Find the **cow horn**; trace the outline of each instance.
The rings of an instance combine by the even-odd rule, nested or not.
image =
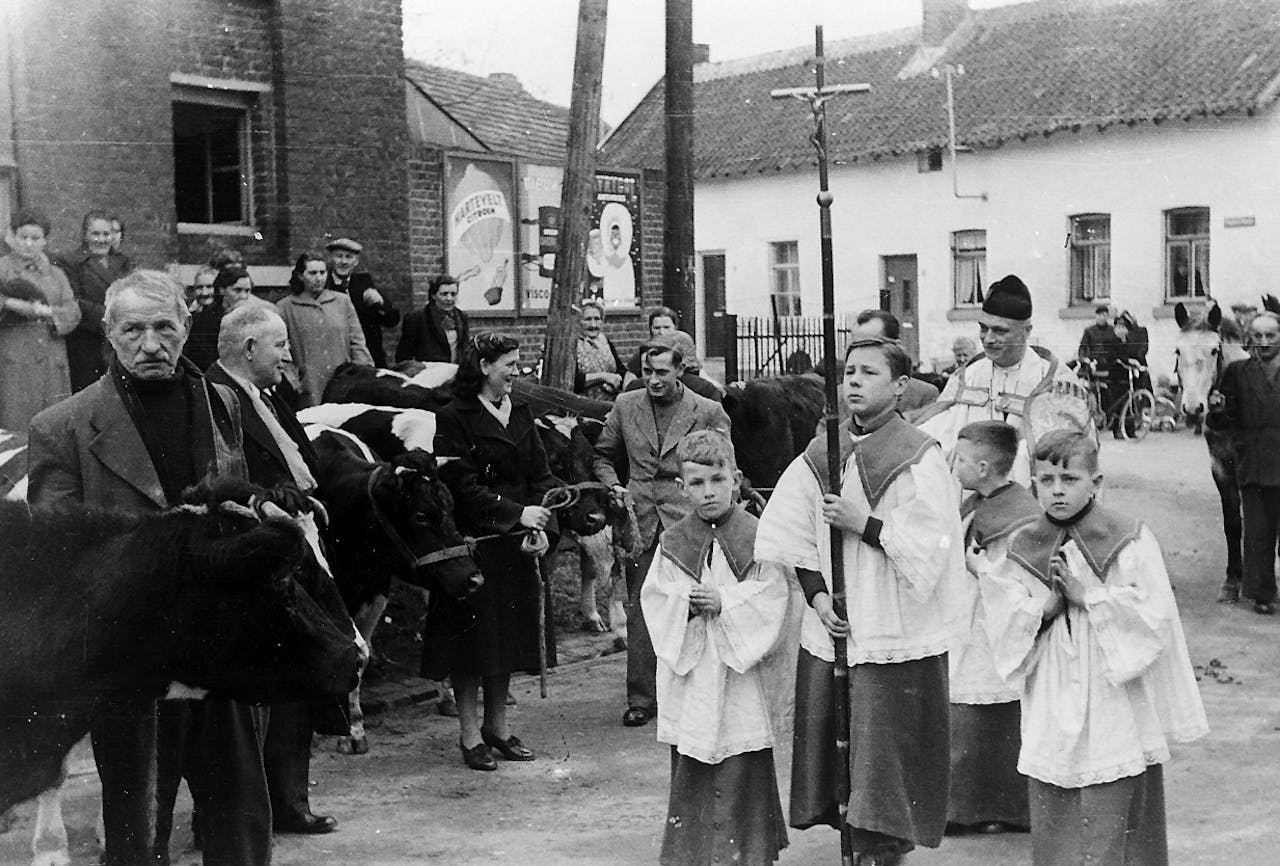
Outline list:
[[[265,518],[279,518],[291,520],[292,518],[286,511],[274,502],[268,500],[260,503],[259,508],[261,515]]]
[[[327,508],[321,501],[312,496],[308,495],[307,498],[311,505],[312,511],[316,516],[317,522],[321,527],[328,527],[330,522]]]

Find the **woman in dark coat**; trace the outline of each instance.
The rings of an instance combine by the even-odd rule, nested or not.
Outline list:
[[[513,671],[535,671],[539,668],[538,619],[539,585],[532,556],[521,550],[526,537],[538,547],[554,545],[556,530],[551,511],[541,506],[545,492],[562,483],[548,469],[546,456],[528,406],[511,400],[510,391],[519,360],[519,343],[511,337],[485,333],[466,347],[455,382],[456,399],[437,414],[436,454],[442,461],[441,474],[453,493],[457,528],[467,537],[500,536],[479,542],[476,558],[485,583],[465,601],[433,593],[424,629],[423,676],[438,680],[451,676],[461,727],[460,745],[465,764],[480,771],[497,769],[490,748],[508,760],[532,760],[535,754],[507,729],[506,706],[510,676]],[[478,705],[480,685],[484,684],[483,725]],[[548,664],[554,663],[554,645],[548,640]]]
[[[469,319],[463,311],[457,308],[458,287],[455,278],[446,275],[433,278],[429,285],[428,303],[423,309],[405,316],[401,337],[396,350],[396,363],[413,360],[428,362],[459,362],[464,348],[469,342]]]
[[[113,250],[113,216],[104,210],[92,210],[86,213],[82,221],[82,246],[77,252],[54,259],[54,263],[65,272],[81,312],[79,323],[65,338],[72,392],[77,392],[98,379],[106,370],[106,341],[103,329],[105,290],[115,281],[133,270],[133,265],[127,256]]]

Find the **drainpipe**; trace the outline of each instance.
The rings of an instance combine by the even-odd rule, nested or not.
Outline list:
[[[934,78],[945,77],[947,96],[948,126],[949,133],[948,144],[953,182],[953,194],[956,199],[979,199],[987,202],[988,196],[986,191],[974,194],[962,194],[959,189],[957,154],[959,149],[956,142],[954,101],[952,80],[954,76],[964,75],[964,69],[962,65],[945,64],[940,67],[935,67],[930,71]],[[971,149],[966,147],[966,151]]]

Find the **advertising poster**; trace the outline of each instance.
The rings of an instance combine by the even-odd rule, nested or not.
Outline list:
[[[596,176],[596,198],[593,210],[592,228],[589,234],[587,259],[590,278],[589,296],[602,300],[606,306],[634,307],[639,305],[641,236],[639,176],[599,172]]]
[[[555,250],[558,244],[559,208],[562,190],[563,167],[523,164],[520,168],[522,193],[521,204],[520,248],[523,253],[520,258],[522,264],[520,281],[523,293],[522,310],[545,311],[549,305],[555,261]]]
[[[516,198],[512,163],[483,160],[462,156],[450,156],[447,161],[445,214],[446,224],[447,270],[459,280],[458,306],[465,311],[491,310],[509,312],[515,311],[519,268],[516,253]]]

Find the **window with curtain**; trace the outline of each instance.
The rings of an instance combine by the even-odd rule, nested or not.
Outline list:
[[[1190,207],[1165,211],[1165,292],[1167,300],[1193,300],[1207,298],[1209,293],[1210,229],[1210,209],[1202,207]]]
[[[1111,239],[1110,238],[1110,214],[1095,214],[1072,215],[1070,229],[1070,295],[1072,304],[1085,305],[1110,298]]]
[[[986,273],[986,230],[963,230],[952,233],[953,283],[953,295],[956,308],[980,306],[984,299],[984,284]]]
[[[774,312],[779,316],[801,315],[800,274],[798,255],[798,242],[793,241],[771,243],[771,302]]]

